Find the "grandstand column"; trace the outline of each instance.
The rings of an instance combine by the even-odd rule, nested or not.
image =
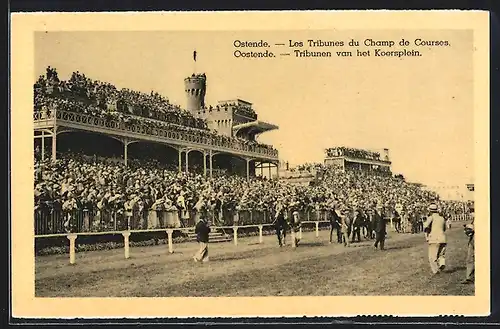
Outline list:
[[[52,161],[56,161],[56,155],[57,137],[57,129],[54,125],[52,137]]]
[[[185,165],[186,173],[188,173],[188,162],[189,150],[186,150],[185,153],[185,157],[186,163]]]
[[[41,144],[41,149],[42,147],[41,154],[41,158],[43,162],[45,159],[45,133],[46,132],[42,131]]]
[[[179,174],[182,170],[182,149],[179,148],[178,151],[178,168]]]
[[[205,178],[207,174],[207,168],[206,164],[207,156],[205,149],[203,152],[203,171]]]
[[[127,140],[125,140],[123,141],[124,147],[124,165],[127,166],[128,162],[128,144]]]
[[[249,180],[250,174],[250,163],[251,159],[246,158],[246,176],[247,180]]]
[[[209,153],[209,168],[210,178],[212,178],[212,163],[213,161],[212,156],[213,158],[212,150],[210,150]]]
[[[131,234],[131,232],[127,231],[128,232],[123,232],[122,234],[124,238],[124,245],[125,259],[128,259],[130,257],[129,252],[130,248],[129,247],[129,238]]]
[[[70,264],[74,264],[75,262],[75,242],[77,238],[77,234],[68,234],[67,237],[69,239],[70,243],[69,251],[70,253]]]
[[[272,168],[271,163],[268,164],[269,174],[269,179],[273,178],[272,177],[271,166]]]

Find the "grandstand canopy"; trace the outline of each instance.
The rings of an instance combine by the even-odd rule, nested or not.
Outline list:
[[[254,136],[260,134],[264,132],[275,130],[279,128],[277,125],[275,125],[265,122],[257,120],[253,121],[236,125],[233,126],[233,131],[234,135],[252,135]]]

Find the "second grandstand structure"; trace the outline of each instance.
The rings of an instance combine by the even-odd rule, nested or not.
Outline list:
[[[360,169],[358,170],[376,171],[391,174],[391,162],[389,158],[389,150],[384,147],[382,155],[380,152],[354,148],[345,147],[334,147],[326,149],[325,152],[324,165],[331,166],[343,170]]]

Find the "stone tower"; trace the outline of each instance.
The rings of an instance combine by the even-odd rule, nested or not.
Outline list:
[[[384,148],[383,151],[383,160],[388,161],[390,161],[389,156],[389,150],[388,148]]]
[[[197,116],[198,112],[205,106],[204,100],[206,92],[206,76],[203,72],[203,74],[192,74],[191,76],[184,79],[185,91],[187,98],[187,110],[190,111],[193,115]]]

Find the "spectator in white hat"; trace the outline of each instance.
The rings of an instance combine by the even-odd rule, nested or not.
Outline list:
[[[428,244],[428,254],[431,270],[434,275],[440,273],[445,267],[445,256],[447,243],[446,236],[446,220],[439,214],[437,205],[433,203],[429,207],[430,215],[424,223],[424,230]]]

